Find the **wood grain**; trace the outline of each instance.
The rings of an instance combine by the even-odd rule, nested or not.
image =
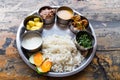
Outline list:
[[[21,0],[0,0],[0,80],[49,80],[120,80],[120,31],[120,4],[120,0]],[[97,37],[97,41],[98,45],[96,53],[96,55],[90,65],[80,72],[79,73],[69,77],[59,78],[48,77],[42,76],[39,75],[26,65],[20,57],[16,48],[16,44],[15,40],[18,27],[21,22],[27,15],[35,10],[36,10],[45,5],[61,6],[63,5],[68,6],[78,11],[85,16],[86,16],[93,26],[94,29]]]

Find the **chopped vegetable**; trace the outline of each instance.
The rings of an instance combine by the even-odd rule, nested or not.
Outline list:
[[[29,30],[37,30],[41,28],[42,28],[43,24],[44,23],[39,21],[41,20],[38,18],[34,18],[33,20],[29,20],[27,23],[26,28]]]
[[[90,36],[86,34],[84,34],[79,37],[77,39],[78,44],[84,47],[85,48],[91,48],[92,46],[92,40]]]
[[[29,60],[31,63],[37,65],[35,66],[40,66],[44,60],[44,59],[41,53],[39,52],[35,54],[30,57]]]
[[[44,71],[42,72],[46,72],[50,71],[52,64],[52,62],[47,59],[48,60],[45,60],[41,66],[41,69]]]
[[[57,10],[53,9],[46,8],[42,10],[41,9],[40,16],[44,19],[48,19],[54,16],[54,15],[56,11]]]
[[[34,55],[30,56],[29,60],[30,62],[30,63],[34,64],[34,61],[33,56]]]
[[[47,59],[48,60],[45,60],[41,66],[37,67],[37,72],[40,73],[45,73],[49,71],[50,71],[52,64],[52,62]]]
[[[28,25],[27,24],[27,29],[30,30],[32,28]]]
[[[34,63],[36,66],[40,66],[41,65],[43,61],[43,57],[41,53],[38,53],[34,55]]]
[[[32,20],[28,21],[28,25],[32,27],[33,26],[35,25],[34,21],[30,21]]]
[[[76,16],[73,16],[72,20],[73,20],[72,24],[74,28],[76,28],[78,30],[85,30],[88,24],[88,23],[87,19],[81,19],[83,18],[79,15],[74,15]]]
[[[30,62],[31,63],[35,65],[37,70],[36,71],[40,74],[41,73],[45,73],[49,71],[50,71],[50,70],[52,66],[52,62],[48,60],[50,59],[46,58],[48,59],[45,59],[40,52],[39,52],[31,56],[30,56],[29,60]]]
[[[34,18],[34,22],[39,22],[41,20],[38,18]]]
[[[40,67],[36,67],[36,70],[38,74],[43,74],[44,73],[41,69]]]
[[[41,28],[43,24],[44,23],[39,22],[35,22],[35,26]]]

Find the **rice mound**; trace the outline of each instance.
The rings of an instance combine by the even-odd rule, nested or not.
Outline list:
[[[43,38],[43,42],[42,49],[43,55],[45,58],[49,58],[52,62],[53,64],[51,70],[55,72],[69,72],[73,70],[78,66],[79,66],[81,62],[84,58],[81,54],[77,49],[75,45],[71,39],[71,37],[67,35],[65,36],[53,35],[51,36],[50,36]]]

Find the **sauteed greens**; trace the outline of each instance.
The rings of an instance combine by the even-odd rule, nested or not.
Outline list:
[[[83,46],[85,48],[91,48],[92,46],[92,39],[89,35],[85,34],[84,34],[79,37],[77,37],[77,41],[79,45]]]

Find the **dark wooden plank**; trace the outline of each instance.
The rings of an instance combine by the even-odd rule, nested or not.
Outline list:
[[[120,26],[120,22],[118,21],[106,21],[108,22],[100,21],[91,21],[93,20],[90,21],[93,26],[94,30],[95,28],[95,34],[96,32],[98,46],[97,50],[120,50],[120,30],[119,32],[120,29],[119,24]]]

